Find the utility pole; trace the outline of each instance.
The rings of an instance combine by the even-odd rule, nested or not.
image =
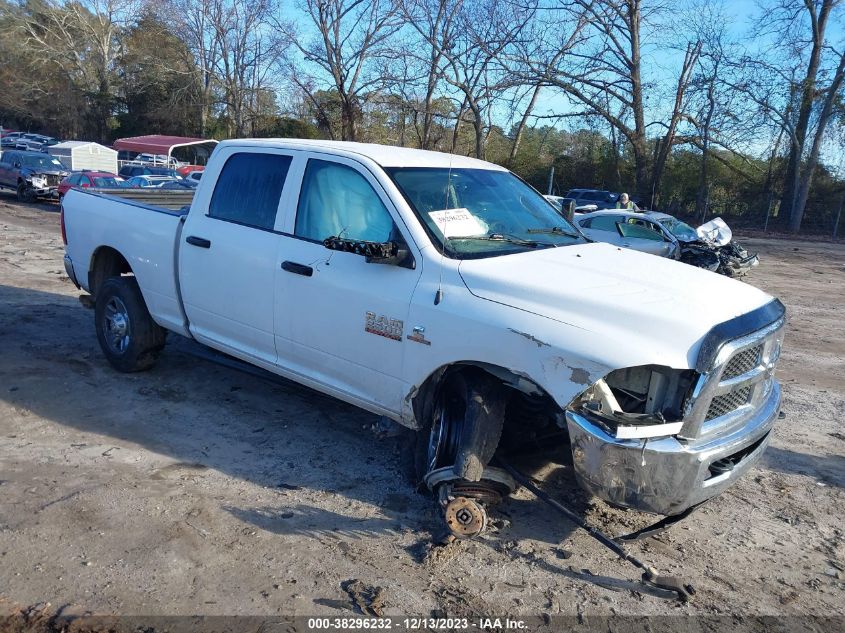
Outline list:
[[[845,195],[844,195],[840,204],[838,210],[834,224],[832,236],[835,240],[838,233],[838,229],[841,215],[844,207],[845,207]]]
[[[552,195],[553,191],[553,187],[554,173],[555,169],[553,164],[550,170],[549,182],[548,187],[548,195]]]
[[[766,218],[765,216],[763,231],[767,232],[768,223],[771,215],[772,206],[773,200],[773,196],[770,190],[767,208]]]

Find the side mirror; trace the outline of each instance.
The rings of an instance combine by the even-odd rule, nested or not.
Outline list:
[[[411,269],[415,269],[415,261],[406,243],[400,240],[383,242],[374,242],[348,239],[332,236],[323,240],[323,245],[330,250],[346,252],[364,256],[367,263],[393,265]]]

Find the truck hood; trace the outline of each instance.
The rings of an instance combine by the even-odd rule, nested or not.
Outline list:
[[[587,244],[532,251],[511,255],[460,262],[459,272],[469,291],[477,297],[513,307],[599,336],[603,347],[617,345],[622,358],[639,360],[639,364],[656,363],[680,368],[694,366],[701,340],[714,326],[755,309],[771,301],[772,297],[749,285],[684,263],[602,243]],[[543,328],[543,332],[531,334],[554,344],[555,328]]]

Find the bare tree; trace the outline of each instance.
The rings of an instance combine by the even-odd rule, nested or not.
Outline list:
[[[435,0],[431,2],[416,4],[417,13],[406,13],[410,23],[431,50],[431,70],[429,74],[429,84],[438,74],[436,68],[439,64],[439,74],[454,92],[459,103],[453,136],[452,149],[456,145],[459,129],[467,113],[474,130],[475,142],[475,155],[480,158],[485,155],[485,128],[489,130],[489,111],[494,101],[508,86],[499,63],[499,55],[513,43],[517,35],[524,26],[527,18],[525,8],[493,0],[480,0],[472,3],[461,0]]]
[[[303,0],[303,7],[317,31],[316,38],[305,39],[292,23],[283,26],[293,46],[303,55],[305,60],[322,70],[339,97],[341,108],[341,139],[351,141],[358,140],[358,126],[363,104],[368,94],[384,86],[388,80],[377,66],[384,53],[385,43],[401,26],[396,3],[392,0]],[[303,77],[296,63],[289,61],[293,81],[304,91],[321,83],[322,77]]]
[[[512,165],[518,153],[519,148],[526,127],[536,105],[543,86],[542,82],[530,87],[530,92],[531,96],[515,129],[513,141],[508,157],[508,165]]]
[[[648,127],[643,76],[643,57],[642,25],[647,22],[655,22],[665,7],[658,3],[649,5],[641,0],[576,0],[568,3],[561,3],[543,12],[540,34],[523,47],[521,57],[522,73],[525,78],[543,82],[562,91],[584,109],[583,115],[601,117],[629,144],[634,163],[636,190],[643,195],[659,181],[665,161],[673,143],[678,123],[683,116],[684,95],[701,47],[695,41],[687,47],[684,64],[678,75],[673,106],[670,111],[669,122],[656,158],[658,170],[649,177]]]
[[[790,217],[790,224],[794,224],[794,215],[803,216],[803,208],[796,207],[800,185],[802,157],[806,151],[806,143],[813,109],[821,96],[817,86],[819,72],[822,67],[827,27],[832,13],[841,0],[779,0],[768,8],[764,17],[764,33],[777,33],[781,35],[777,48],[781,51],[789,51],[792,58],[800,62],[808,49],[810,54],[805,58],[806,70],[798,85],[792,87],[798,98],[797,117],[793,128],[781,202],[781,210]]]
[[[222,44],[220,40],[220,31],[216,26],[224,18],[219,14],[222,7],[216,0],[170,0],[160,7],[159,11],[165,20],[187,45],[194,58],[193,66],[198,74],[198,83],[201,88],[200,119],[200,133],[203,137],[209,133],[209,123],[216,104],[216,93],[219,87],[216,77],[222,54]]]
[[[423,67],[421,74],[424,80],[421,103],[422,125],[419,134],[420,148],[430,150],[433,146],[432,134],[434,121],[437,114],[434,108],[435,94],[441,84],[443,73],[442,65],[443,57],[443,50],[454,34],[456,15],[460,0],[404,0],[401,4],[402,15],[414,28],[418,37],[411,36],[406,40],[402,56],[417,60]]]
[[[85,0],[74,2],[63,2],[59,0],[44,0],[31,11],[24,11],[14,25],[23,46],[42,63],[69,75],[74,83],[85,93],[91,102],[99,140],[106,140],[109,120],[114,102],[113,80],[116,60],[119,53],[118,37],[134,15],[135,0]]]
[[[753,56],[748,55],[733,63],[746,71],[731,87],[757,106],[759,118],[777,126],[770,139],[786,137],[789,143],[789,158],[784,176],[780,215],[787,221],[790,231],[797,232],[802,224],[809,191],[825,140],[830,120],[836,112],[836,105],[842,89],[842,51],[832,47],[826,34],[830,20],[839,7],[839,0],[781,0],[766,13],[766,28],[781,35],[773,47]]]

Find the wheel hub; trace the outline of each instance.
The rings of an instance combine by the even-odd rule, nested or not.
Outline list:
[[[105,320],[103,326],[105,338],[109,346],[114,352],[123,353],[128,347],[130,340],[130,323],[128,314],[128,310],[123,302],[117,297],[112,297],[107,304],[105,308],[104,315]]]
[[[483,507],[471,499],[464,497],[457,497],[448,503],[445,509],[445,518],[448,528],[453,535],[459,538],[471,538],[483,532],[487,524],[487,514]]]

